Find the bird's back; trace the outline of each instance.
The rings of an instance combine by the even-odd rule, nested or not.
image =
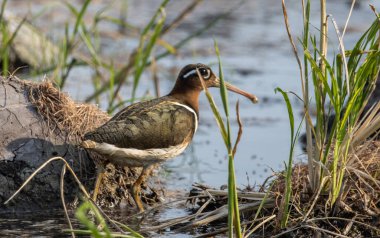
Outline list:
[[[195,111],[188,106],[177,102],[168,97],[166,97],[133,104],[118,113],[105,124],[93,131],[88,133],[84,136],[85,140],[90,140],[99,143],[105,143],[113,145],[120,148],[150,149],[157,148],[166,148],[184,143],[190,142],[197,126],[197,117]]]

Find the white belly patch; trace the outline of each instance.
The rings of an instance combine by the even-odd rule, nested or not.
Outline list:
[[[143,150],[132,148],[120,148],[108,143],[96,143],[96,146],[93,150],[107,157],[111,163],[123,166],[138,167],[146,166],[146,165],[163,162],[167,160],[177,156],[185,150],[189,143],[179,145],[175,146],[171,146],[167,148],[161,148],[147,149]]]

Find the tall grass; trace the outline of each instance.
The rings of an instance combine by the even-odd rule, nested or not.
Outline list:
[[[134,66],[135,71],[134,75],[134,79],[132,93],[132,102],[133,102],[136,94],[136,90],[140,80],[142,74],[147,65],[148,60],[151,55],[152,51],[163,28],[166,16],[164,9],[166,5],[169,1],[168,0],[164,0],[150,21],[141,33],[139,45],[135,59]],[[161,18],[158,19],[158,15],[161,15]],[[157,19],[157,23],[155,23],[156,19]]]
[[[3,0],[0,10],[0,31],[1,35],[0,54],[0,58],[2,63],[1,72],[2,70],[2,75],[6,76],[9,74],[10,64],[10,49],[11,45],[19,30],[24,23],[25,22],[25,18],[19,23],[13,33],[10,32],[4,19],[4,13],[7,1],[8,0]]]
[[[375,16],[376,19],[351,50],[345,50],[343,38],[339,31],[336,23],[332,17],[326,15],[326,0],[320,0],[321,12],[319,38],[319,48],[317,44],[317,37],[310,32],[310,1],[302,2],[304,21],[304,31],[300,42],[302,49],[303,64],[302,64],[290,30],[286,10],[285,1],[282,0],[285,23],[291,45],[299,66],[306,122],[308,162],[310,186],[312,192],[323,190],[329,194],[329,204],[332,209],[341,197],[344,184],[345,169],[349,152],[353,149],[352,142],[355,130],[358,125],[360,116],[375,86],[380,67],[379,36],[379,20]],[[338,53],[333,56],[328,56],[327,38],[331,40],[333,36],[327,36],[327,25],[330,20],[336,33],[339,45]],[[315,128],[312,122],[310,102],[315,103],[317,115]],[[309,94],[309,83],[314,85],[314,92]],[[290,185],[289,173],[287,173],[287,189]],[[331,126],[328,121],[333,115],[333,122]],[[321,182],[328,180],[327,187]],[[288,107],[290,101],[286,100]]]
[[[59,61],[57,66],[54,71],[53,78],[56,81],[60,88],[63,88],[70,72],[76,62],[76,58],[72,57],[72,53],[75,49],[76,45],[78,44],[77,40],[77,36],[81,25],[83,25],[83,18],[89,5],[92,0],[86,0],[82,6],[79,11],[72,5],[69,2],[65,2],[65,4],[73,15],[75,16],[75,24],[73,29],[71,33],[69,33],[69,27],[67,23],[65,26],[65,32],[63,41],[60,48],[59,55]]]
[[[298,127],[296,132],[295,130],[294,115],[291,103],[288,94],[280,88],[276,88],[274,92],[280,92],[282,95],[286,104],[289,118],[290,128],[290,138],[291,142],[290,147],[288,162],[285,166],[285,189],[283,198],[280,206],[281,206],[279,210],[281,211],[280,215],[278,218],[281,224],[281,228],[285,228],[287,224],[290,211],[289,210],[290,201],[292,192],[292,170],[293,164],[294,150],[298,140],[299,136],[301,130],[302,122],[301,122]]]
[[[212,97],[204,83],[202,77],[198,71],[198,74],[200,79],[207,98],[210,105],[220,131],[227,150],[228,158],[228,236],[231,237],[235,236],[236,237],[242,237],[240,218],[240,214],[237,193],[235,172],[234,165],[234,152],[239,139],[237,139],[235,145],[233,146],[231,141],[231,137],[229,108],[229,104],[227,90],[225,84],[222,63],[220,58],[220,54],[218,46],[216,40],[214,45],[216,54],[218,58],[220,86],[220,93],[222,100],[226,121],[225,123]],[[240,137],[241,133],[239,133],[238,138]]]

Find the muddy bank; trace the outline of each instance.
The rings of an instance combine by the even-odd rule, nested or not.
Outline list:
[[[87,187],[91,186],[95,171],[95,165],[85,152],[76,146],[77,137],[68,137],[68,131],[51,129],[53,125],[49,125],[38,112],[36,106],[31,103],[29,99],[29,94],[35,85],[13,78],[6,79],[0,78],[1,83],[0,90],[0,168],[0,211],[27,210],[31,210],[49,208],[60,206],[59,187],[60,176],[63,162],[54,162],[41,171],[23,191],[9,205],[2,205],[26,179],[30,175],[44,162],[50,158],[56,156],[61,156],[65,158],[75,171]],[[71,176],[66,176],[65,183],[65,194],[69,202],[78,194],[78,188],[75,184]]]

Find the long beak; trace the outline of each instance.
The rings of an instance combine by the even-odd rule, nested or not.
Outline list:
[[[242,90],[233,85],[226,82],[225,81],[226,88],[230,91],[237,93],[247,98],[253,102],[254,103],[258,103],[258,98],[254,95]],[[220,80],[221,79],[217,78],[215,84],[216,87],[220,87]]]

